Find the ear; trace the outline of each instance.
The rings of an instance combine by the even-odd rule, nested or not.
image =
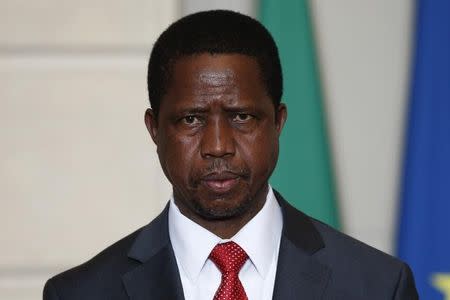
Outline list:
[[[157,145],[158,124],[158,122],[157,117],[155,113],[152,109],[148,108],[145,113],[145,117],[144,118],[147,129],[154,143]]]
[[[284,103],[280,103],[276,111],[276,117],[275,121],[276,125],[276,129],[278,133],[278,137],[281,134],[282,130],[287,119],[287,108],[285,104]]]

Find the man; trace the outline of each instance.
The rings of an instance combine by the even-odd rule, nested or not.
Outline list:
[[[190,15],[172,24],[159,38],[153,48],[148,69],[148,88],[151,107],[145,114],[145,123],[156,146],[162,168],[173,187],[173,196],[164,211],[149,224],[114,244],[89,261],[49,280],[44,289],[44,299],[341,299],[418,299],[411,272],[405,264],[341,233],[291,207],[268,183],[278,157],[278,140],[287,116],[286,106],[281,103],[282,87],[281,68],[277,48],[268,31],[256,21],[246,16],[228,11],[209,11]]]

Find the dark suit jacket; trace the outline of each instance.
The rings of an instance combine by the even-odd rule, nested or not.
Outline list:
[[[318,299],[340,299],[347,300],[362,299],[366,300],[395,299],[413,300],[418,298],[411,271],[407,265],[396,259],[339,232],[324,224],[303,214],[288,204],[277,192],[277,198],[281,206],[283,215],[283,228],[273,298],[281,300],[299,299],[303,300]],[[62,299],[66,300],[79,299],[85,300],[116,299],[150,300],[161,299],[184,299],[182,286],[168,231],[168,207],[152,222],[109,247],[87,262],[52,278],[46,284],[44,290],[44,300]]]

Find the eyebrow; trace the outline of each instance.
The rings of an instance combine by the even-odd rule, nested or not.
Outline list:
[[[210,111],[210,108],[209,108],[205,106],[192,106],[194,107],[189,107],[180,109],[175,111],[176,114],[185,114],[202,113],[206,113]],[[229,112],[252,111],[260,111],[255,106],[251,105],[238,105],[236,106],[226,106],[224,107],[224,111]]]
[[[255,106],[249,105],[242,105],[240,106],[229,106],[224,108],[225,111],[230,112],[250,111],[260,111]]]
[[[194,107],[190,107],[179,109],[181,110],[176,110],[175,113],[179,115],[189,114],[198,113],[205,113],[209,111],[209,108],[202,106],[192,106]]]

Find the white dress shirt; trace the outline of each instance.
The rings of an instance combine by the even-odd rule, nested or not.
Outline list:
[[[239,276],[249,300],[271,300],[274,286],[283,221],[280,207],[270,186],[263,208],[237,233],[230,240],[224,240],[191,220],[182,214],[176,205],[172,196],[170,202],[168,222],[169,226],[169,233],[176,259],[186,300],[212,300],[221,282],[221,272],[208,257],[213,248],[219,243],[234,241],[248,254],[249,258],[241,269]]]

